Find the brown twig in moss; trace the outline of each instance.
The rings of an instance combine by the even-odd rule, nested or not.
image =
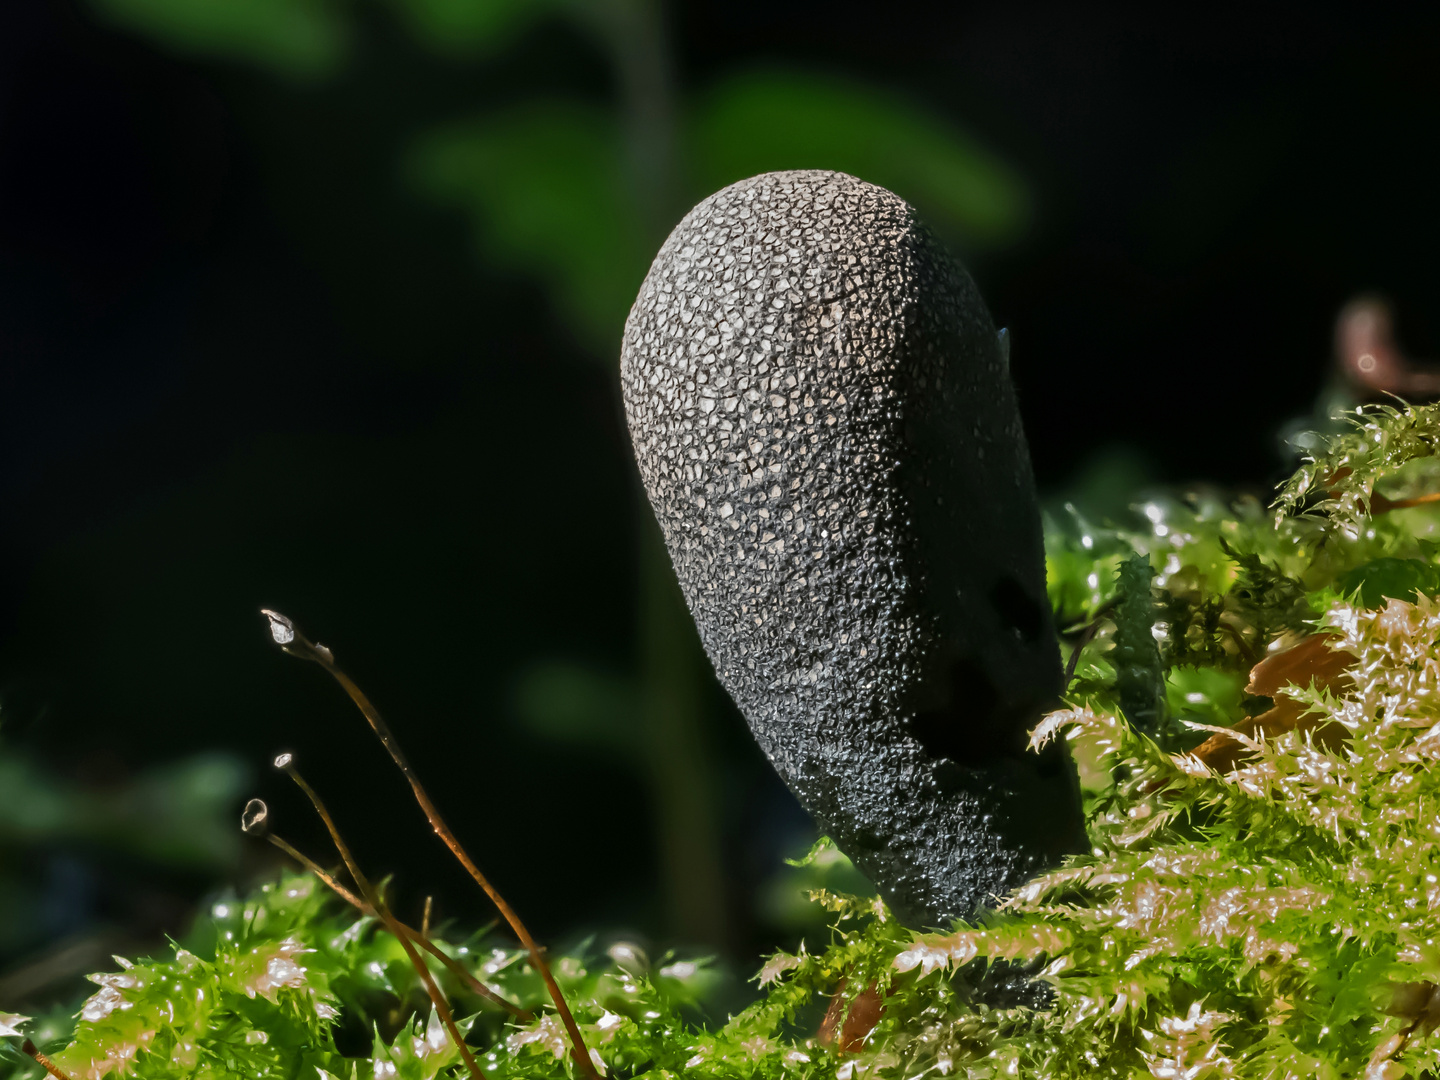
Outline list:
[[[1246,639],[1242,629],[1226,621],[1222,618],[1218,626],[1220,631],[1229,635],[1244,662],[1253,666],[1261,660],[1262,656],[1257,651],[1254,645]]]
[[[318,663],[341,685],[367,720],[376,735],[410,786],[415,797],[435,833],[491,900],[527,950],[532,965],[541,976],[569,1037],[576,1066],[589,1080],[600,1080],[581,1033],[540,947],[515,912],[478,868],[445,822],[395,740],[387,724],[357,685],[335,665],[330,649],[307,640],[288,618],[272,610],[261,609],[269,621],[273,638],[288,654]]]
[[[341,898],[365,915],[379,919],[379,915],[369,903],[346,888],[322,867],[277,834],[268,830],[265,820],[269,813],[261,799],[251,799],[242,818],[242,830],[250,835],[261,836],[311,873]],[[397,924],[418,945],[432,955],[479,996],[503,1008],[517,1019],[528,1023],[534,1019],[531,1012],[509,1001],[483,982],[459,962],[439,948],[428,936],[428,918],[418,933],[409,925],[397,920]],[[427,916],[430,907],[427,899]],[[252,809],[258,804],[258,811]]]
[[[349,872],[369,907],[379,916],[399,942],[420,978],[446,1030],[472,1076],[480,1080],[486,1080],[486,1076],[459,1032],[448,1004],[436,984],[428,967],[416,951],[412,941],[373,888],[353,857],[321,798],[300,775],[293,765],[293,755],[283,754],[275,759],[275,767],[284,771],[309,799],[327,829]]]
[[[55,1065],[53,1061],[36,1047],[33,1041],[27,1038],[23,1041],[21,1050],[42,1066],[48,1074],[58,1080],[71,1080],[67,1073]]]
[[[1440,501],[1440,493],[1429,493],[1415,497],[1397,500],[1391,500],[1379,494],[1371,494],[1371,513],[1376,514],[1428,504]]]
[[[1098,616],[1081,630],[1064,669],[1063,684],[1067,689],[1074,677],[1083,651],[1095,637],[1099,627]]]

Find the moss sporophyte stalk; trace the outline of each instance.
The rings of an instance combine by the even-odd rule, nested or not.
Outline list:
[[[1423,496],[1440,490],[1440,408],[1380,408],[1355,414],[1349,432],[1322,441],[1268,510],[1255,500],[1182,492],[1141,502],[1134,527],[1094,526],[1071,512],[1047,522],[1048,588],[1064,641],[1075,643],[1066,706],[1042,719],[1031,741],[1067,745],[1081,772],[1090,848],[945,931],[919,932],[896,921],[877,897],[811,892],[835,919],[829,937],[768,958],[756,976],[757,1000],[727,1020],[705,1013],[716,973],[705,959],[648,958],[632,945],[548,959],[595,1071],[617,1077],[1274,1077],[1397,1079],[1440,1070],[1440,609],[1439,509]],[[434,934],[376,917],[383,889],[350,889],[296,852],[307,866],[244,897],[216,901],[190,946],[90,977],[97,991],[77,1008],[35,1019],[0,1013],[1,1077],[40,1075],[22,1040],[60,1077],[462,1077],[469,1070],[404,946],[420,957],[484,1076],[538,1078],[576,1075],[575,1047],[528,949],[497,939]],[[1158,657],[1127,679],[1116,669],[1128,619],[1144,609]],[[1045,988],[1009,996],[993,989],[1000,974]],[[252,804],[245,823],[254,832],[274,824]],[[834,866],[838,856],[822,842],[810,862]]]

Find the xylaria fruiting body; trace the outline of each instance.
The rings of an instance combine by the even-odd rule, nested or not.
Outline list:
[[[623,397],[641,475],[708,656],[771,761],[814,818],[909,922],[935,925],[972,911],[1084,842],[1072,776],[1060,748],[1038,757],[1024,751],[1025,733],[1062,689],[1059,657],[1044,589],[1044,559],[1032,474],[1002,341],[974,284],[899,197],[840,172],[769,173],[730,186],[695,206],[664,243],[629,314],[622,351]]]

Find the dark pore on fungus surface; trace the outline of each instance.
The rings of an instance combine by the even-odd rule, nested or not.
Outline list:
[[[1026,733],[1061,693],[1062,673],[1044,586],[1044,557],[1031,468],[1008,370],[1008,351],[972,281],[898,196],[843,173],[802,171],[765,174],[730,186],[695,206],[662,246],[628,318],[622,349],[622,393],[641,475],[707,653],[766,754],[817,823],[877,886],[903,921],[934,925],[969,913],[1085,843],[1074,780],[1062,748],[1027,754]]]

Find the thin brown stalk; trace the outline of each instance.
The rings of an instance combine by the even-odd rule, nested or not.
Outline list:
[[[1084,649],[1094,639],[1099,627],[1098,616],[1097,619],[1085,626],[1073,648],[1064,671],[1063,684],[1067,689],[1072,680]]]
[[[581,1033],[540,947],[515,912],[478,868],[445,822],[395,740],[387,724],[357,685],[336,666],[330,649],[306,639],[288,618],[270,610],[261,610],[269,619],[274,640],[289,654],[318,663],[342,686],[365,717],[376,735],[412,789],[413,794],[436,834],[486,894],[510,926],[528,953],[532,965],[541,976],[570,1039],[573,1057],[582,1074],[593,1080],[600,1080]]]
[[[1406,499],[1392,500],[1378,494],[1372,495],[1371,504],[1371,509],[1374,514],[1378,514],[1394,510],[1424,505],[1440,501],[1440,493],[1430,493]]]
[[[349,872],[365,900],[400,943],[420,978],[443,1024],[472,1076],[479,1080],[486,1080],[486,1076],[459,1032],[447,1002],[437,986],[429,969],[416,951],[410,939],[375,891],[354,858],[320,797],[300,775],[294,767],[291,755],[285,754],[276,759],[276,767],[284,770],[311,802],[327,829]]]
[[[457,978],[461,980],[479,996],[503,1008],[516,1018],[525,1022],[533,1021],[533,1014],[509,1001],[487,985],[455,959],[436,946],[424,929],[419,932],[397,919],[397,924],[414,943],[427,951],[438,960]],[[340,897],[365,915],[376,918],[381,918],[370,904],[350,891],[318,864],[275,833],[266,833],[266,839],[305,868]]]
[[[69,1076],[52,1061],[49,1057],[39,1050],[31,1040],[27,1038],[23,1041],[21,1050],[38,1063],[56,1080],[72,1080]]]
[[[1228,622],[1222,621],[1218,624],[1220,630],[1229,634],[1242,658],[1248,664],[1253,665],[1259,662],[1262,658],[1251,643],[1247,641],[1242,630]]]

